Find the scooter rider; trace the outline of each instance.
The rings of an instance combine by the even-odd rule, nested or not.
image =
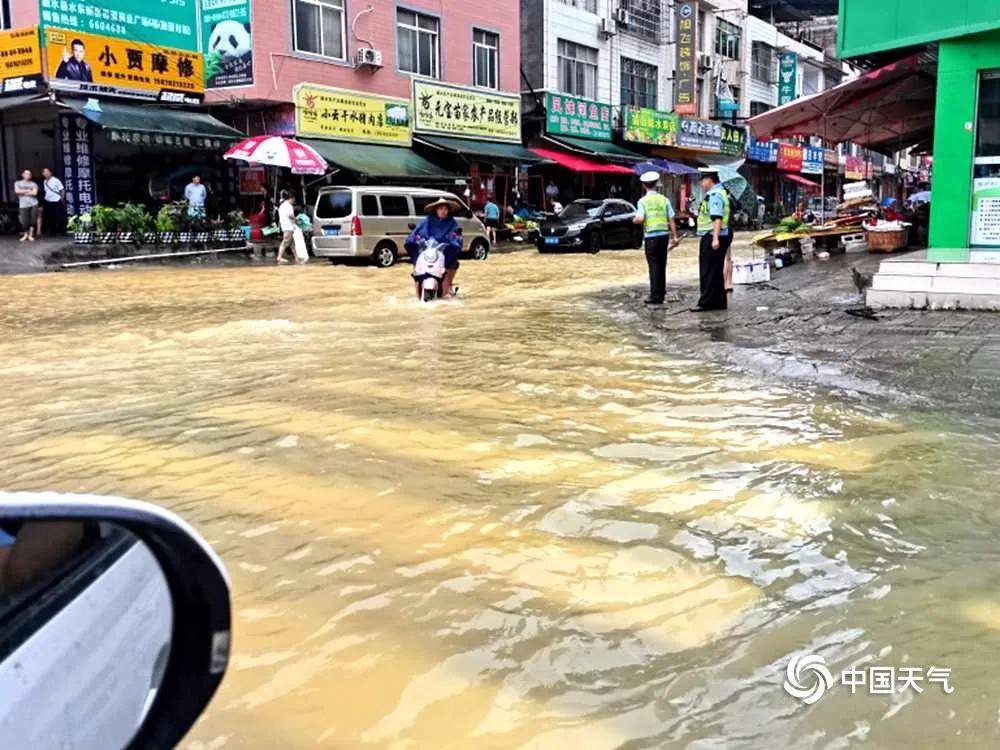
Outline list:
[[[440,244],[445,258],[446,271],[442,292],[444,297],[452,297],[455,276],[459,267],[459,258],[462,248],[462,237],[461,230],[453,216],[459,206],[455,201],[442,197],[426,206],[426,210],[429,215],[415,228],[405,242],[405,247],[411,257],[411,262],[415,263],[422,249],[422,245],[432,240]]]

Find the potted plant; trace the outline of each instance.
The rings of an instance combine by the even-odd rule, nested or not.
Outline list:
[[[221,219],[212,219],[210,223],[211,240],[216,243],[224,244],[229,240],[227,227],[225,221]]]
[[[118,216],[117,211],[113,207],[97,204],[92,209],[91,213],[96,231],[97,235],[94,240],[98,244],[112,244],[116,241],[118,226]]]
[[[244,244],[249,240],[249,235],[245,228],[249,226],[246,218],[241,210],[234,210],[229,213],[226,218],[229,236],[228,238],[231,243],[240,244]]]
[[[126,203],[117,208],[117,216],[119,233],[117,238],[119,243],[125,244],[131,242],[138,244],[144,240],[151,223],[151,218],[143,205],[132,203]]]
[[[185,201],[179,201],[172,204],[176,211],[179,233],[179,241],[185,244],[192,243],[195,229],[195,220],[199,217],[194,217],[189,214],[189,204]]]
[[[87,213],[75,215],[70,218],[67,225],[68,230],[72,233],[75,244],[89,245],[93,243],[94,239],[94,223],[91,213]]]
[[[170,203],[162,206],[159,211],[155,219],[156,239],[159,244],[176,244],[179,240],[178,230],[179,228],[179,213],[176,204]]]
[[[210,224],[206,216],[200,215],[189,216],[189,226],[191,234],[191,242],[195,244],[204,244],[209,241],[210,233]]]

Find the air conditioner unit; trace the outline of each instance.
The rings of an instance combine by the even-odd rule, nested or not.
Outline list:
[[[713,70],[713,59],[711,55],[706,53],[703,53],[698,55],[698,63],[699,69],[706,70]]]
[[[616,34],[617,30],[617,24],[614,19],[606,18],[601,18],[600,30],[601,34],[606,37],[610,37]]]
[[[365,47],[357,50],[356,55],[356,65],[360,67],[364,66],[374,68],[381,68],[383,65],[381,51],[374,49]]]
[[[631,19],[628,10],[619,7],[615,12],[615,20],[619,26],[628,27]]]

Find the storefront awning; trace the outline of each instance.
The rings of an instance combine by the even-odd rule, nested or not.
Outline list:
[[[48,101],[48,97],[44,95],[34,94],[28,94],[24,95],[19,95],[0,97],[0,111],[4,111],[26,105]]]
[[[780,174],[782,178],[801,185],[817,190],[821,189],[820,184],[812,181],[793,173],[781,172]]]
[[[761,140],[794,136],[819,136],[830,142],[853,142],[872,149],[887,151],[901,150],[927,139],[933,131],[935,102],[936,74],[923,63],[919,55],[913,55],[817,94],[799,99],[751,118],[749,122],[754,138]]]
[[[572,171],[579,172],[633,174],[633,169],[619,165],[596,161],[579,155],[543,148],[531,148],[533,153],[545,160],[554,162]]]
[[[450,153],[465,154],[475,157],[485,157],[491,159],[499,159],[530,164],[539,162],[539,157],[519,144],[437,136],[420,135],[415,137],[415,141],[430,147]]]
[[[648,157],[622,147],[609,141],[584,139],[567,136],[555,136],[547,135],[545,140],[567,149],[587,155],[597,155],[607,158],[636,162],[647,160]]]
[[[206,113],[172,109],[164,107],[136,105],[102,101],[97,108],[87,108],[85,100],[65,100],[66,105],[111,134],[141,134],[153,137],[149,143],[160,144],[165,137],[170,138],[179,137],[193,140],[212,147],[222,143],[230,143],[244,138],[244,134]]]
[[[441,168],[406,147],[363,144],[352,142],[330,141],[318,139],[299,139],[304,143],[314,149],[329,162],[333,165],[361,175],[379,178],[408,178],[441,177],[450,178],[458,176]]]

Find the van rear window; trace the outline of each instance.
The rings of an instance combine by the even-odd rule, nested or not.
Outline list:
[[[353,193],[350,191],[339,191],[329,193],[321,194],[318,201],[316,212],[316,218],[321,219],[339,219],[347,217],[352,213],[353,207]]]

